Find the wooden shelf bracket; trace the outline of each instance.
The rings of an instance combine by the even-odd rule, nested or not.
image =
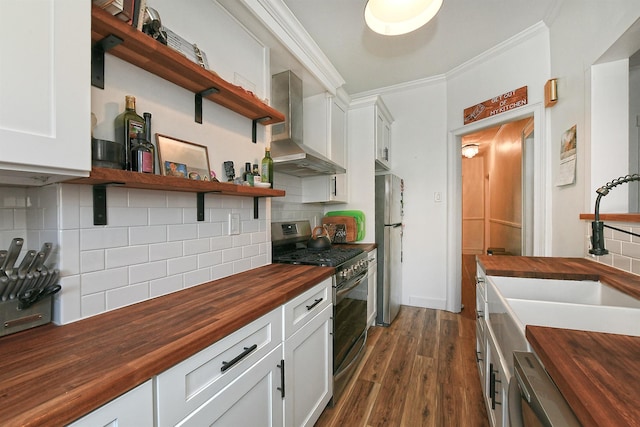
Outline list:
[[[91,82],[92,86],[104,89],[104,56],[105,52],[122,43],[124,40],[114,35],[109,35],[93,45],[92,47],[91,58]]]
[[[195,94],[195,122],[201,124],[202,124],[202,101],[203,97],[205,97],[215,93],[220,93],[219,89],[215,88],[216,87],[212,87]]]

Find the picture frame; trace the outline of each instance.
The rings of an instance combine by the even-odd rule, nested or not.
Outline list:
[[[173,176],[196,180],[210,181],[210,168],[208,150],[206,146],[201,145],[160,134],[156,134],[156,139],[161,176]]]

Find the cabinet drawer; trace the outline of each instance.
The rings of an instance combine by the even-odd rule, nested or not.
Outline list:
[[[156,377],[157,411],[158,426],[173,426],[207,401],[281,343],[282,339],[282,309],[278,308],[269,313],[166,371]]]
[[[322,282],[285,304],[283,313],[284,319],[284,335],[285,339],[289,337],[298,330],[319,313],[326,307],[332,304],[332,278],[328,278]]]

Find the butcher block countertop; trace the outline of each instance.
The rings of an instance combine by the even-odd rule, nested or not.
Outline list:
[[[333,274],[334,268],[278,264],[272,264],[245,272],[61,326],[50,324],[0,338],[0,426],[62,426],[77,419],[209,346],[213,343],[275,309]]]
[[[526,336],[539,358],[580,421],[585,426],[640,426],[640,341],[640,337],[526,325]],[[640,277],[584,258],[554,258],[532,257],[488,256],[477,256],[487,275],[564,279],[573,280],[598,280],[640,299]]]

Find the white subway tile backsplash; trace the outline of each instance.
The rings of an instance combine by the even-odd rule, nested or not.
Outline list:
[[[197,238],[198,229],[196,224],[182,224],[178,225],[171,225],[167,226],[168,238],[169,241],[179,241],[195,239]]]
[[[81,274],[81,295],[87,295],[106,291],[129,285],[128,284],[128,269],[125,267],[115,269],[105,270]]]
[[[136,284],[112,290],[106,292],[106,310],[112,310],[139,302],[143,301],[149,298],[149,285],[146,281],[145,283]]]
[[[81,317],[84,318],[96,315],[104,312],[107,310],[106,305],[106,295],[103,291],[99,293],[83,296],[81,300]]]
[[[211,276],[210,269],[206,268],[208,269],[203,269],[191,271],[184,274],[184,286],[185,288],[194,286],[202,284],[211,281]]]
[[[101,249],[100,250],[84,251],[80,253],[80,273],[86,273],[96,271],[105,270],[105,251]]]
[[[136,283],[163,278],[167,276],[167,261],[159,261],[155,262],[135,265],[129,267],[129,283]]]
[[[143,208],[166,207],[168,194],[162,191],[148,190],[128,190],[128,207],[139,207]]]
[[[167,262],[167,271],[168,275],[173,275],[180,274],[196,270],[198,266],[197,265],[197,256],[192,256],[184,257],[169,259]]]
[[[609,254],[596,257],[597,261],[617,268],[629,272],[640,274],[640,238],[615,230],[605,228],[604,232],[605,240],[605,247],[609,252]],[[607,221],[607,225],[613,226],[617,228],[635,233],[639,233],[640,229],[637,224],[623,223],[616,223],[612,221]],[[591,246],[590,242],[591,230],[591,222],[585,224],[586,235],[585,256],[593,258],[588,252]]]
[[[149,260],[154,261],[179,257],[183,256],[182,246],[182,242],[170,242],[166,243],[161,243],[153,244],[149,246]]]
[[[222,236],[223,232],[223,228],[222,223],[203,223],[197,225],[197,231],[198,229],[197,236],[200,238],[213,237],[218,236]]]
[[[222,278],[227,277],[234,274],[233,267],[233,263],[226,263],[215,266],[211,268],[211,280],[216,280]]]
[[[223,263],[227,263],[239,260],[242,258],[242,249],[243,248],[240,247],[236,248],[226,249],[222,251],[222,257]]]
[[[182,243],[184,243],[184,255],[188,255],[201,254],[209,252],[210,248],[210,240],[207,238],[200,239],[190,238],[193,240],[186,240]]]
[[[222,236],[218,237],[215,237],[211,238],[211,250],[215,251],[218,250],[228,249],[233,247],[233,243],[232,236]]]
[[[144,263],[149,262],[149,252],[146,246],[130,246],[118,248],[108,249],[105,251],[106,269],[113,269],[119,267]]]
[[[222,251],[217,251],[215,252],[209,252],[198,255],[198,268],[201,269],[213,266],[222,264]]]
[[[182,208],[168,208],[165,207],[161,208],[153,208],[149,209],[149,225],[168,224],[182,224],[183,221]]]
[[[150,281],[149,285],[150,289],[150,298],[152,298],[163,295],[178,291],[183,289],[183,279],[181,275],[177,276],[172,276]]]
[[[250,259],[242,259],[238,260],[233,263],[233,268],[234,274],[237,274],[251,269],[252,268],[251,261]]]
[[[133,245],[138,245],[167,242],[167,227],[165,226],[155,225],[157,226],[135,227],[129,228],[129,243]]]
[[[61,269],[63,290],[54,301],[54,322],[64,324],[120,307],[227,276],[266,264],[271,260],[269,223],[271,200],[259,199],[260,219],[253,219],[253,198],[233,197],[210,194],[205,195],[205,221],[197,221],[195,194],[189,193],[137,190],[114,186],[107,187],[107,226],[93,225],[93,197],[91,185],[55,184],[44,188],[0,190],[0,245],[8,246],[13,237],[22,237],[36,250],[45,241],[53,241],[55,264]],[[241,215],[240,235],[228,236],[228,219],[231,212]]]
[[[101,228],[85,229],[80,230],[80,250],[90,250],[119,247],[127,246],[129,244],[128,239],[128,228],[115,228],[99,227]]]
[[[233,247],[240,247],[248,245],[251,245],[251,235],[249,234],[241,234],[232,236],[232,243]]]

